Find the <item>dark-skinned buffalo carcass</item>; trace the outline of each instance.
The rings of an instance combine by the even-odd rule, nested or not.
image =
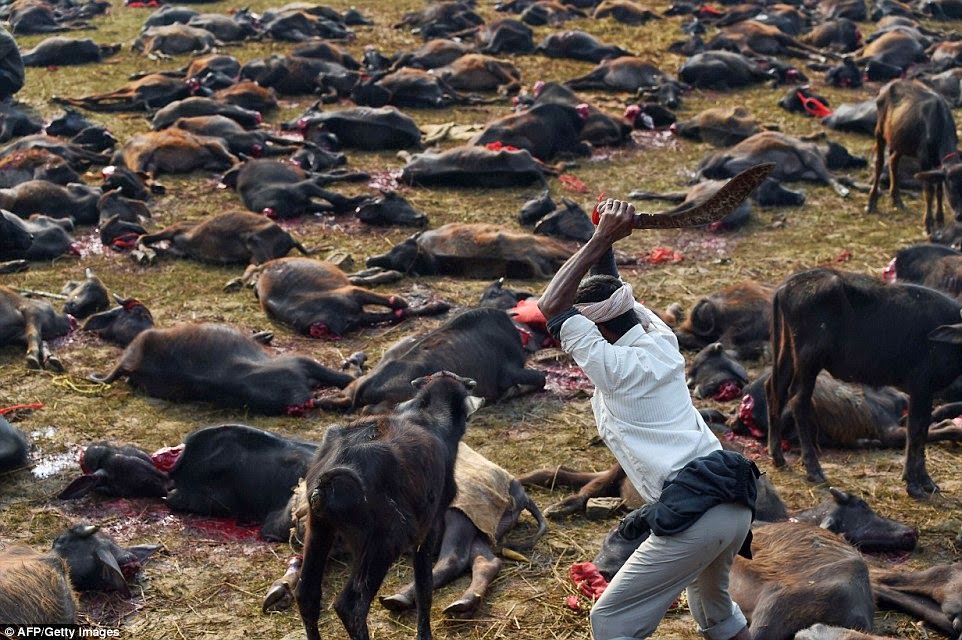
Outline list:
[[[238,406],[262,413],[277,414],[311,407],[313,388],[320,386],[335,386],[342,388],[352,380],[352,376],[332,370],[305,356],[287,355],[274,356],[251,337],[227,325],[209,324],[183,324],[163,329],[150,329],[139,334],[128,346],[114,368],[104,375],[93,374],[89,377],[96,382],[109,383],[125,377],[134,387],[141,388],[149,395],[175,401],[202,400],[226,406]]]
[[[386,254],[369,258],[366,266],[394,270],[417,275],[434,275],[439,274],[484,279],[506,276],[510,278],[550,278],[573,252],[556,240],[530,234],[509,232],[497,225],[485,224],[450,223],[438,228],[416,234],[398,244]]]
[[[525,353],[518,330],[504,311],[492,308],[469,309],[448,320],[440,327],[424,335],[401,340],[384,353],[377,366],[348,386],[340,397],[322,400],[331,408],[354,408],[369,407],[372,413],[410,399],[413,393],[409,380],[431,373],[441,367],[469,377],[477,382],[475,394],[490,401],[508,398],[516,394],[543,389],[545,373],[524,368]]]

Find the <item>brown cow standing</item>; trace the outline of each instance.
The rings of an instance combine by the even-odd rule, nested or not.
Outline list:
[[[923,194],[925,203],[923,223],[926,233],[933,232],[933,223],[940,227],[944,224],[943,205],[943,194],[946,170],[940,166],[951,161],[959,162],[958,143],[954,119],[949,106],[941,96],[918,81],[910,80],[896,80],[882,88],[877,99],[878,117],[875,132],[875,161],[872,185],[866,210],[873,213],[876,209],[880,178],[884,162],[885,148],[889,147],[890,192],[895,207],[904,208],[899,191],[898,164],[903,155],[918,159],[924,184]],[[933,196],[935,200],[935,213],[933,218]]]

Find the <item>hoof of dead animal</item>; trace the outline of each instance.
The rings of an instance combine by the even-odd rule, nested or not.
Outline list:
[[[156,253],[147,249],[136,249],[131,251],[130,258],[136,263],[142,266],[148,266],[153,264],[156,259]]]
[[[481,599],[476,593],[469,596],[465,596],[445,607],[444,612],[447,615],[463,615],[473,613],[479,606]]]
[[[42,367],[40,359],[33,355],[28,355],[26,358],[26,363],[28,368],[38,370],[42,369]]]
[[[65,373],[65,368],[61,360],[55,356],[51,356],[47,357],[44,363],[44,369],[52,371],[58,373]]]
[[[624,505],[624,501],[620,498],[614,497],[589,498],[586,505],[585,514],[586,518],[590,520],[600,520],[608,518]]]
[[[382,606],[390,611],[397,612],[407,611],[415,607],[415,602],[410,598],[401,594],[397,594],[390,596],[382,596],[378,598]]]
[[[243,288],[244,284],[242,278],[234,278],[226,283],[223,288],[223,291],[227,293],[234,293],[239,291]]]
[[[264,345],[268,345],[273,341],[274,336],[273,332],[269,331],[262,331],[256,333],[252,335],[253,340],[258,343]]]
[[[550,506],[544,510],[545,517],[553,519],[559,519],[571,515],[582,513],[584,509],[584,504],[578,503],[572,503],[562,502]]]
[[[13,260],[1,263],[0,264],[0,274],[18,273],[29,269],[29,262],[26,260]]]
[[[278,585],[274,585],[265,596],[262,606],[262,613],[268,613],[274,611],[284,611],[290,608],[293,602],[293,595],[290,588],[285,582]]]

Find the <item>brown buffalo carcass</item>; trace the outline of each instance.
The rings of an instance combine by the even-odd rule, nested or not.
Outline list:
[[[877,99],[878,114],[874,150],[875,161],[872,184],[866,211],[875,212],[879,191],[879,184],[884,162],[885,149],[889,148],[890,193],[895,207],[903,208],[899,190],[898,165],[903,156],[915,157],[922,172],[916,175],[924,182],[923,194],[925,202],[924,227],[927,233],[931,233],[935,224],[940,227],[944,224],[943,205],[943,193],[947,186],[950,193],[962,191],[956,180],[949,181],[949,170],[944,165],[959,165],[958,139],[951,110],[944,98],[918,81],[908,80],[896,80],[882,88]],[[950,205],[956,204],[949,195]]]
[[[858,162],[839,144],[830,141],[826,149],[812,140],[790,136],[779,132],[763,131],[748,138],[731,148],[711,153],[699,163],[697,174],[700,178],[717,179],[730,178],[746,168],[764,162],[773,162],[776,166],[769,178],[776,180],[791,181],[802,180],[831,185],[836,192],[843,197],[848,195],[849,191],[828,169],[858,166]]]
[[[146,132],[134,135],[114,156],[114,164],[121,164],[134,171],[143,172],[154,177],[159,173],[187,173],[199,169],[222,171],[232,167],[237,161],[220,138],[195,135],[182,129],[171,128],[163,130]]]
[[[715,147],[728,147],[739,143],[764,129],[753,115],[743,106],[710,108],[699,113],[690,119],[677,122],[673,129],[679,136],[709,143]]]
[[[486,91],[495,90],[501,94],[516,93],[521,87],[521,73],[513,63],[481,54],[469,53],[454,60],[447,65],[429,70],[429,73],[438,77],[454,89],[460,91]]]
[[[573,253],[569,248],[555,240],[543,236],[505,231],[501,226],[490,224],[450,223],[436,229],[418,233],[401,242],[385,254],[367,259],[367,267],[379,267],[419,275],[453,275],[481,279],[504,277],[513,278],[550,278]]]
[[[876,387],[841,382],[824,370],[817,377],[812,397],[813,413],[817,428],[817,446],[823,447],[863,448],[880,446],[893,448],[904,447],[907,439],[907,428],[901,423],[908,406],[907,395],[891,387]],[[739,411],[729,422],[735,433],[746,433],[766,441],[769,430],[768,402],[765,389],[771,374],[766,372],[744,389]],[[962,442],[962,427],[947,419],[929,427],[927,442],[946,441]],[[795,433],[784,435],[792,440]],[[946,405],[947,410],[953,405]]]
[[[778,27],[760,22],[756,20],[746,20],[736,24],[726,27],[707,45],[711,48],[733,48],[745,55],[782,56],[808,57],[823,60],[826,55],[814,47],[804,43],[781,31]]]
[[[757,358],[765,351],[770,335],[771,301],[772,287],[751,281],[732,285],[697,302],[680,326],[674,328],[680,347],[686,349],[699,350],[714,342],[721,342],[726,349],[734,350],[739,359]]]
[[[476,395],[493,402],[544,388],[545,379],[543,372],[524,368],[525,354],[518,330],[503,310],[483,307],[467,310],[448,320],[438,328],[421,336],[402,339],[384,353],[376,367],[348,386],[340,396],[321,401],[329,408],[356,409],[364,407],[370,412],[388,409],[411,398],[413,391],[409,381],[441,368],[468,376],[477,382]]]
[[[465,432],[467,417],[478,407],[470,394],[475,382],[443,370],[413,381],[418,391],[413,401],[398,408],[397,412],[328,428],[305,480],[310,513],[305,534],[303,567],[295,598],[309,640],[320,640],[317,625],[321,607],[321,589],[327,560],[339,532],[353,555],[352,574],[333,605],[351,638],[367,639],[367,615],[377,591],[390,568],[402,553],[413,553],[417,614],[417,640],[431,640],[430,613],[432,594],[432,559],[443,529],[445,511],[458,493],[454,473],[458,445]]]
[[[336,340],[356,329],[382,323],[398,323],[409,317],[445,313],[450,305],[436,304],[418,308],[409,308],[406,300],[400,296],[379,294],[363,287],[357,279],[351,279],[336,266],[328,262],[304,258],[280,258],[248,270],[244,277],[253,279],[254,294],[264,311],[273,319],[293,327],[300,333],[316,338]],[[368,306],[387,307],[386,311],[378,312],[366,310]]]
[[[223,406],[242,407],[265,414],[277,414],[301,410],[312,406],[312,390],[319,386],[345,387],[353,378],[349,375],[332,370],[305,356],[289,355],[273,356],[251,337],[229,326],[209,323],[205,324],[182,324],[163,329],[150,329],[141,333],[128,345],[116,366],[109,373],[89,375],[92,381],[107,383],[126,377],[133,386],[141,388],[149,395],[175,401],[190,400],[209,401]]]
[[[926,470],[924,448],[932,413],[933,395],[962,375],[962,324],[958,324],[962,303],[932,289],[909,284],[887,285],[872,277],[826,269],[813,269],[790,276],[774,293],[772,312],[772,341],[773,373],[767,388],[769,407],[769,450],[777,467],[786,465],[781,445],[783,429],[793,426],[797,429],[808,480],[821,483],[826,479],[817,458],[812,398],[816,377],[823,368],[839,379],[867,384],[895,386],[909,394],[908,431],[904,477],[910,496],[924,498],[939,489]]]
[[[168,76],[161,73],[153,73],[138,79],[115,91],[76,98],[53,97],[52,101],[95,111],[111,112],[118,111],[148,111],[163,107],[172,102],[188,97],[191,93],[188,84],[181,78]]]
[[[49,352],[45,340],[65,335],[72,329],[74,322],[69,316],[56,310],[46,301],[24,298],[11,289],[0,285],[0,345],[27,345],[26,358],[28,367],[37,369],[44,368],[62,371],[63,366],[59,359]]]
[[[921,571],[909,572],[902,570],[893,571],[871,568],[870,573],[871,581],[877,604],[880,609],[901,611],[925,621],[951,638],[957,636],[962,625],[962,562],[948,565],[938,565]]]
[[[221,214],[202,221],[184,221],[176,223],[158,232],[141,236],[138,241],[138,248],[149,262],[152,258],[152,246],[165,241],[168,247],[163,251],[179,257],[219,264],[259,264],[287,255],[293,248],[305,255],[309,254],[308,250],[277,224],[264,216],[242,211],[235,211]]]
[[[78,603],[68,578],[68,570],[64,559],[52,553],[40,553],[27,547],[13,546],[0,551],[0,616],[6,624],[31,625],[45,624],[50,625],[75,624],[77,615]]]

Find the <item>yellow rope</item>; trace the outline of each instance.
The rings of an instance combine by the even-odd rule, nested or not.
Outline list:
[[[76,378],[66,375],[57,375],[52,377],[52,382],[55,386],[68,389],[78,394],[88,396],[99,396],[111,389],[112,385],[110,384],[94,382],[89,380]]]

